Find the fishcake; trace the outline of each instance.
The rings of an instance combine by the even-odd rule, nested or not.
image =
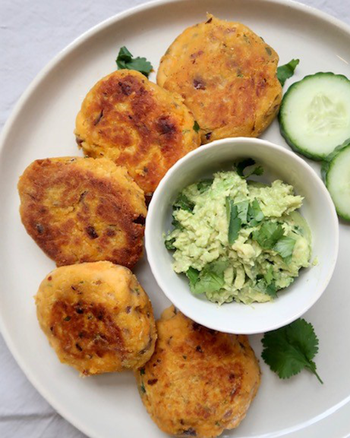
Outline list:
[[[19,181],[18,188],[21,201],[20,212],[22,221],[28,233],[48,256],[54,260],[58,266],[106,260],[132,268],[142,255],[145,217],[147,212],[143,192],[128,174],[125,168],[116,166],[113,162],[105,158],[95,160],[91,158],[63,157],[37,160],[27,167]]]
[[[196,129],[193,117],[188,108],[184,105],[180,96],[172,94],[149,81],[139,72],[127,70],[118,70],[100,80],[88,93],[77,116],[75,132],[78,144],[88,156],[96,158],[104,156],[109,158],[119,165],[125,166],[132,177],[144,191],[146,196],[151,196],[160,181],[170,167],[177,161],[200,144],[200,136]]]
[[[211,438],[220,435],[224,429],[236,428],[244,417],[260,385],[260,370],[257,360],[246,336],[225,334],[205,328],[186,317],[172,306],[163,312],[160,320],[156,323],[158,335],[155,351],[149,362],[135,372],[141,398],[148,412],[160,429],[167,433],[177,436],[195,436],[205,438]]]
[[[239,23],[220,20],[209,14],[207,21],[188,28],[173,42],[161,60],[157,76],[157,84],[170,91],[179,93],[199,124],[202,144],[222,138],[243,136],[254,137],[259,136],[269,125],[277,114],[282,99],[282,89],[276,75],[279,57],[276,52],[257,35],[244,25]]]
[[[129,269],[107,262],[96,262],[60,267],[51,272],[42,282],[35,298],[39,323],[61,362],[76,368],[83,376],[111,372],[140,367],[147,362],[153,353],[156,339],[156,331],[151,302],[136,278]]]

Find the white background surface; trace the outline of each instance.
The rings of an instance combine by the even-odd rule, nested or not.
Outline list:
[[[63,48],[82,33],[101,21],[124,10],[145,2],[141,0],[30,0],[0,0],[0,74],[1,78],[0,109],[0,129],[4,124],[17,100],[38,72]],[[73,438],[81,438],[85,436],[58,415],[35,390],[18,367],[0,335],[0,438],[52,438],[56,437]],[[350,0],[304,0],[303,3],[317,8],[338,18],[350,25]]]

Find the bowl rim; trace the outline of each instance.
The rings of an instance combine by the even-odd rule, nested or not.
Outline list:
[[[328,191],[322,180],[317,174],[315,170],[302,158],[294,152],[279,145],[263,139],[250,137],[229,137],[224,139],[216,140],[205,145],[200,146],[187,154],[175,163],[168,171],[159,184],[154,193],[149,205],[145,225],[145,248],[149,265],[152,273],[159,287],[172,304],[182,312],[187,317],[204,326],[217,331],[223,331],[220,325],[211,323],[207,321],[205,315],[193,315],[190,310],[189,306],[184,306],[182,301],[173,296],[164,280],[157,266],[157,257],[155,252],[152,247],[152,240],[151,236],[153,219],[158,212],[157,207],[162,192],[168,181],[183,165],[188,160],[211,149],[220,147],[229,143],[258,144],[280,152],[296,162],[307,172],[311,175],[320,189],[321,195],[327,204],[325,207],[329,210],[334,237],[333,248],[334,246],[334,254],[327,265],[328,275],[320,288],[320,292],[314,295],[306,305],[301,306],[300,310],[285,320],[283,325],[272,321],[263,331],[254,329],[241,331],[236,329],[230,333],[251,335],[271,331],[287,325],[300,317],[310,309],[315,304],[325,291],[331,279],[335,269],[339,251],[339,223],[334,204]],[[212,303],[214,306],[218,304]]]

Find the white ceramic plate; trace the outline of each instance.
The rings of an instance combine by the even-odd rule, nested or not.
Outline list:
[[[1,207],[0,228],[2,232],[0,251],[1,288],[0,293],[0,316],[1,330],[10,349],[27,376],[44,397],[66,418],[89,436],[96,438],[134,438],[145,437],[160,438],[164,436],[148,416],[142,405],[132,373],[112,374],[80,379],[75,370],[60,364],[37,324],[33,297],[41,280],[54,267],[54,263],[46,257],[26,233],[20,222],[18,211],[19,202],[16,190],[17,179],[27,165],[35,159],[53,156],[78,155],[73,134],[75,116],[88,89],[98,80],[115,69],[114,60],[120,47],[126,45],[133,54],[148,57],[157,68],[161,56],[176,36],[186,27],[204,19],[207,11],[225,19],[241,21],[249,26],[278,51],[282,64],[295,57],[301,60],[297,73],[287,86],[306,75],[320,71],[332,71],[350,76],[350,30],[343,24],[323,14],[301,5],[281,0],[181,0],[158,2],[142,6],[106,21],[84,35],[65,50],[40,74],[19,102],[3,133],[0,160],[0,203]],[[350,434],[350,382],[349,375],[350,349],[348,338],[350,331],[350,297],[347,292],[350,254],[350,226],[341,222],[339,258],[332,281],[320,300],[305,316],[314,325],[320,340],[320,351],[316,359],[319,373],[325,383],[321,386],[314,376],[306,372],[288,381],[281,381],[262,363],[263,376],[261,388],[245,420],[238,429],[223,435],[237,437],[275,437],[284,435],[290,438],[342,438]],[[136,273],[151,298],[157,316],[169,303],[153,279],[145,259],[139,265]],[[276,120],[263,137],[287,147],[280,135]],[[260,335],[250,338],[257,355],[261,353]]]

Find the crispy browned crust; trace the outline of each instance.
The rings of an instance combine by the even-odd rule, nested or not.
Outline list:
[[[144,193],[130,177],[125,169],[117,166],[108,159],[101,159],[64,157],[39,160],[34,161],[25,171],[21,177],[18,186],[21,201],[20,212],[22,221],[28,233],[46,254],[56,262],[57,266],[93,261],[106,260],[132,268],[142,255],[143,247],[144,224],[146,213]]]
[[[200,145],[200,136],[194,129],[194,119],[190,112],[183,103],[181,98],[166,91],[146,79],[142,74],[135,71],[119,70],[103,78],[90,90],[82,104],[81,110],[77,116],[75,133],[77,137],[78,145],[83,148],[85,154],[96,158],[104,156],[113,160],[116,164],[125,166],[130,174],[144,191],[146,195],[151,195],[164,175],[171,166],[183,156]]]
[[[164,311],[161,318],[157,323],[158,338],[155,351],[149,362],[135,373],[141,397],[148,412],[160,429],[167,433],[178,436],[193,436],[207,438],[215,437],[221,434],[223,430],[237,427],[246,414],[251,402],[255,396],[260,383],[260,369],[247,337],[242,335],[231,335],[210,330],[190,320],[172,307]]]
[[[97,374],[141,367],[152,356],[156,338],[156,331],[151,302],[133,274],[127,268],[107,262],[96,262],[57,268],[43,280],[36,296],[37,314],[40,325],[61,361],[76,368],[83,375]]]
[[[185,104],[190,108],[201,129],[202,144],[221,138],[244,136],[256,137],[266,129],[278,112],[282,96],[282,88],[276,76],[278,60],[278,54],[258,36],[247,27],[239,23],[223,21],[209,15],[207,21],[188,28],[174,41],[162,58],[157,76],[157,84],[170,91],[179,93],[184,99]]]

